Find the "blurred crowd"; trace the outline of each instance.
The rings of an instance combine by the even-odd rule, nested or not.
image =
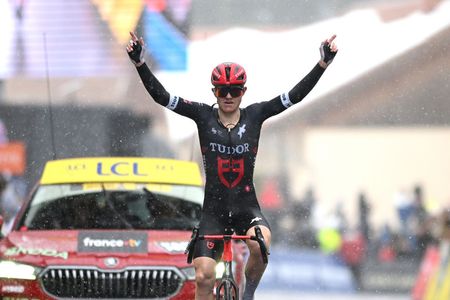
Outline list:
[[[450,220],[450,212],[448,208],[438,213],[433,213],[426,209],[423,189],[419,184],[409,190],[401,191],[394,195],[394,206],[397,226],[386,224],[375,226],[371,221],[372,206],[368,196],[362,192],[354,196],[357,215],[347,216],[344,212],[341,202],[337,204],[333,212],[325,216],[319,213],[318,201],[312,188],[308,189],[300,200],[289,202],[276,211],[266,210],[272,226],[274,244],[280,244],[303,249],[313,249],[338,256],[348,265],[354,276],[356,285],[361,285],[361,270],[364,264],[388,264],[415,263],[419,265],[428,246],[440,244],[443,228],[450,227],[450,223],[444,219]]]

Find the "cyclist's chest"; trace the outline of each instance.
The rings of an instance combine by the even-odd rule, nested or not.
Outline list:
[[[214,118],[212,118],[203,124],[202,130],[199,134],[201,147],[204,154],[208,153],[218,155],[224,155],[239,156],[256,154],[260,132],[260,126],[256,126],[247,120],[242,120],[231,129],[226,128]]]

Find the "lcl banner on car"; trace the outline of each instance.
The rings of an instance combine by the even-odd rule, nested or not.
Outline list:
[[[0,173],[8,173],[12,175],[19,176],[23,175],[25,170],[26,160],[26,156],[25,145],[21,142],[9,142],[11,143],[0,144]]]

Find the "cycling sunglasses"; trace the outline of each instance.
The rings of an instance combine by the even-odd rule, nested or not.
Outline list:
[[[214,94],[218,97],[226,97],[229,93],[233,98],[236,97],[242,96],[242,95],[244,91],[244,87],[240,86],[218,86],[220,87],[215,87],[214,92]]]

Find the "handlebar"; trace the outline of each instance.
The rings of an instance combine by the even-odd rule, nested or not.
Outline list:
[[[185,251],[185,254],[188,254],[187,259],[188,264],[192,263],[195,246],[197,240],[230,240],[232,239],[247,240],[249,239],[258,242],[261,252],[261,256],[264,264],[268,264],[268,256],[270,253],[267,249],[262,232],[259,226],[255,226],[255,235],[250,236],[248,235],[199,235],[199,229],[196,227],[194,228],[192,233],[191,238]]]
[[[256,226],[255,229],[255,236],[251,236],[251,238],[250,239],[258,242],[261,252],[262,259],[265,265],[266,264],[268,263],[268,255],[270,255],[269,251],[267,249],[262,232],[259,226]]]
[[[185,251],[185,254],[187,254],[187,261],[190,265],[192,262],[195,246],[195,244],[199,236],[199,229],[198,227],[194,227],[192,233],[191,238]]]

